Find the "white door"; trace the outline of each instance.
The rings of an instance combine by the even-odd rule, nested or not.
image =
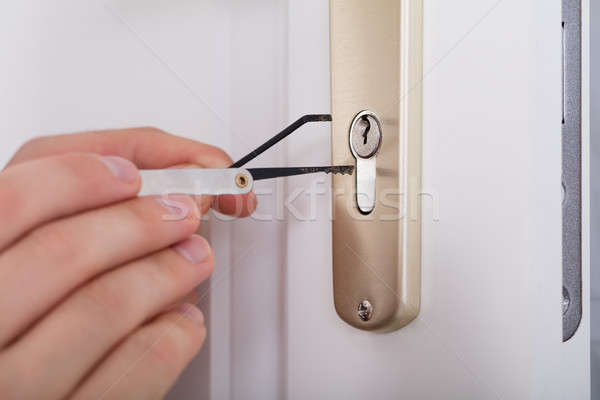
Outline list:
[[[257,184],[260,205],[256,217],[242,221],[223,221],[213,215],[203,228],[217,251],[218,264],[212,280],[200,289],[209,327],[208,343],[169,396],[176,399],[589,399],[589,254],[587,186],[584,191],[584,316],[575,337],[563,345],[561,314],[561,124],[561,2],[557,0],[424,0],[423,185],[435,200],[423,206],[421,311],[418,318],[400,331],[384,334],[361,331],[346,324],[335,313],[333,298],[329,178],[313,175]],[[0,42],[5,52],[0,80],[3,89],[0,157],[4,162],[25,139],[39,134],[138,125],[154,125],[168,131],[222,146],[235,158],[245,154],[303,114],[330,112],[329,2],[325,0],[60,0],[51,2],[24,0],[1,5]],[[330,164],[330,125],[309,125],[253,162],[252,166],[300,166]],[[589,132],[587,109],[584,105],[584,144]],[[589,27],[584,17],[584,39]],[[584,145],[584,166],[589,162]]]

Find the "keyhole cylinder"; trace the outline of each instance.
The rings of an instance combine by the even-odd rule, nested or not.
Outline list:
[[[351,125],[350,132],[350,145],[352,153],[356,159],[356,198],[358,209],[362,214],[369,214],[374,210],[376,202],[376,157],[382,145],[382,134],[381,125],[376,115],[370,111],[361,111],[354,119]]]

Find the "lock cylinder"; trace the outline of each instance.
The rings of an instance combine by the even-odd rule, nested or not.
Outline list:
[[[374,210],[376,202],[376,158],[383,141],[383,136],[380,121],[375,113],[365,109],[356,115],[350,127],[350,147],[353,155],[356,160],[356,201],[358,209],[361,214],[369,214]]]

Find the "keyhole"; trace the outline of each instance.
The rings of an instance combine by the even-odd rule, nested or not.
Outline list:
[[[365,130],[362,135],[364,140],[364,145],[367,145],[368,139],[368,134],[370,130],[370,123],[368,119],[367,118],[363,118],[363,122],[367,125],[366,126]]]

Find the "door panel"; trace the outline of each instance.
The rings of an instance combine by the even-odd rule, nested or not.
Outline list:
[[[308,222],[291,220],[288,225],[288,398],[401,398],[420,399],[443,398],[586,398],[589,394],[588,345],[588,320],[583,322],[575,340],[563,346],[561,339],[560,289],[561,285],[561,232],[560,157],[561,76],[560,3],[535,1],[519,2],[425,2],[424,119],[424,191],[431,194],[423,205],[423,261],[422,312],[417,320],[399,332],[381,335],[357,331],[338,319],[331,305],[331,273],[327,267],[331,256],[325,235],[316,235],[322,221]],[[308,244],[312,250],[309,256],[299,243]]]
[[[387,398],[428,399],[556,399],[589,397],[589,267],[587,227],[584,231],[584,319],[574,339],[562,345],[561,314],[561,218],[560,159],[561,71],[560,0],[424,1],[423,158],[424,198],[423,209],[422,310],[417,320],[398,332],[383,334],[363,332],[346,325],[336,314],[333,304],[331,260],[330,181],[328,177],[297,177],[259,185],[259,215],[246,221],[224,221],[214,215],[204,225],[219,259],[213,279],[199,290],[210,330],[207,345],[169,396],[173,399],[342,399]],[[0,44],[11,54],[2,65],[0,106],[7,111],[0,120],[3,162],[25,140],[37,134],[122,126],[151,125],[226,148],[234,158],[241,156],[302,114],[330,111],[329,9],[327,0],[161,0],[53,1],[28,0],[1,5]],[[253,166],[329,164],[329,125],[308,126],[253,162]],[[583,220],[588,221],[587,187]]]

